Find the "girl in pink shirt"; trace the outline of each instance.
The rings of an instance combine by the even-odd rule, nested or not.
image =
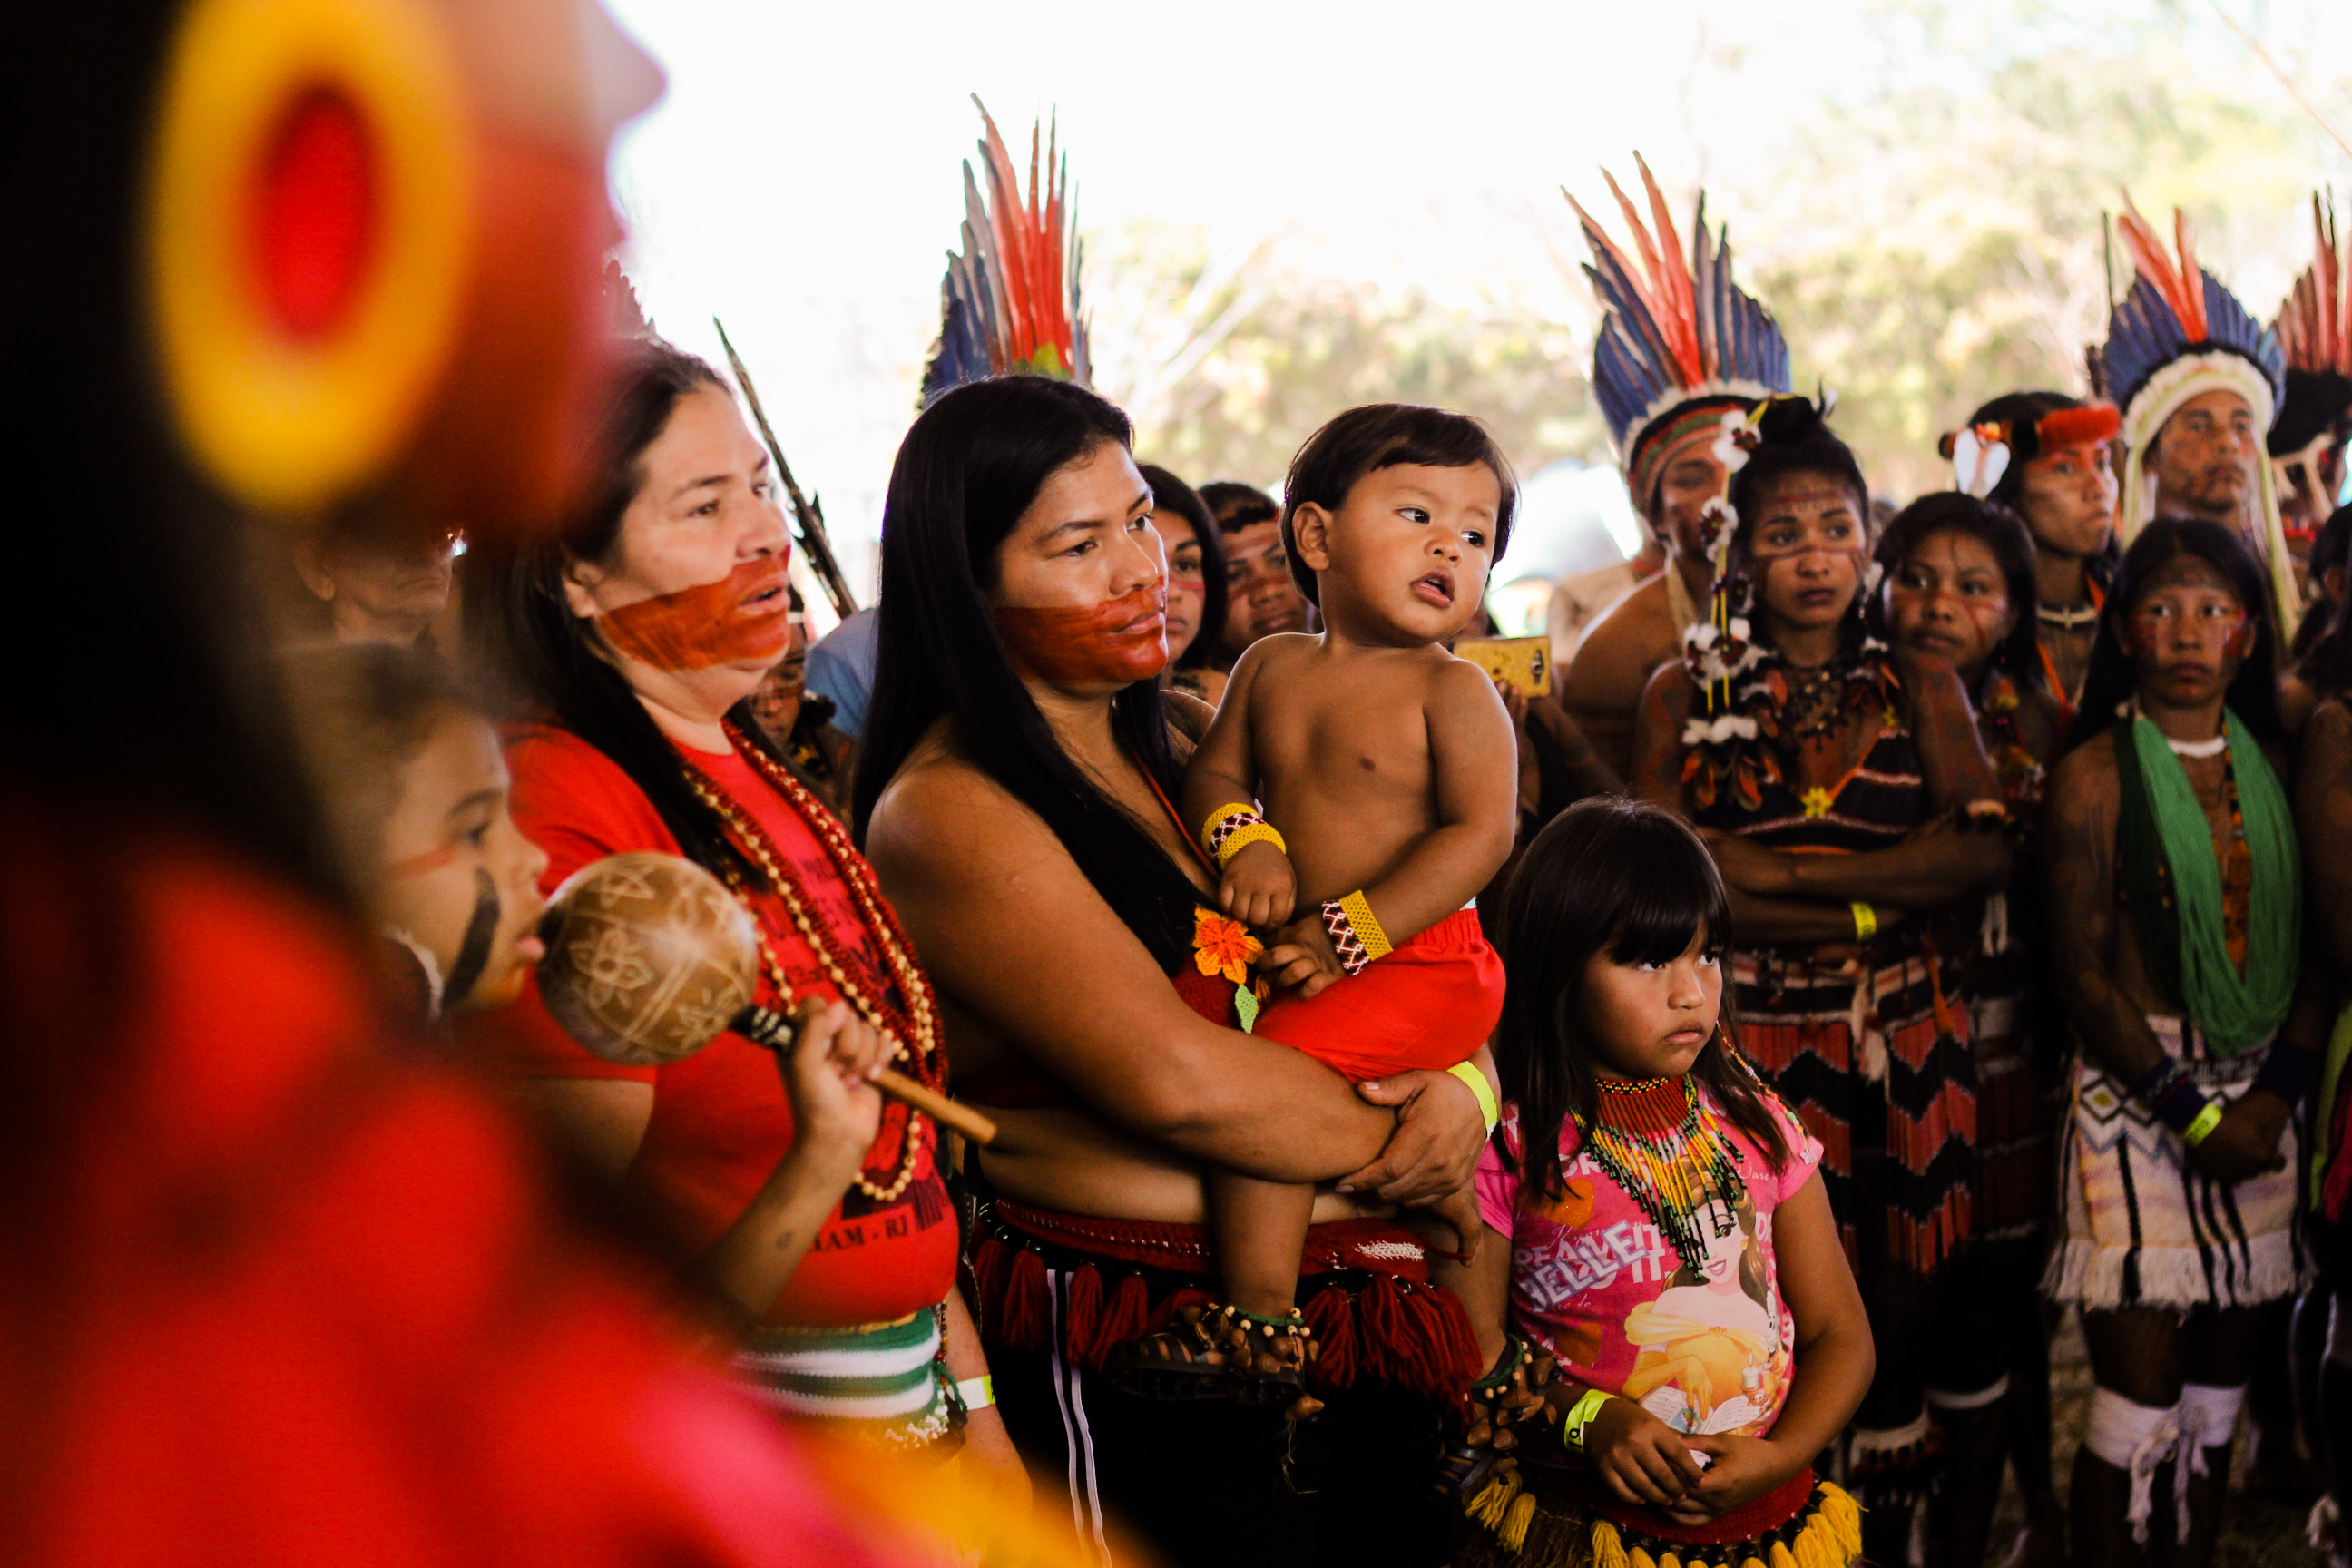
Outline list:
[[[1508,1107],[1478,1169],[1477,1195],[1487,1234],[1471,1263],[1432,1266],[1467,1308],[1491,1373],[1475,1392],[1468,1439],[1448,1457],[1448,1474],[1477,1522],[1456,1562],[1565,1559],[1588,1543],[1599,1568],[1620,1568],[1635,1548],[1689,1565],[1778,1563],[1777,1544],[1802,1563],[1843,1566],[1859,1553],[1859,1512],[1844,1492],[1814,1478],[1811,1462],[1846,1424],[1870,1382],[1872,1339],[1817,1171],[1822,1146],[1754,1073],[1720,1019],[1731,908],[1710,855],[1693,830],[1670,812],[1612,796],[1572,806],[1540,834],[1512,879],[1504,956],[1510,982],[1496,1050]],[[1530,1418],[1559,1429],[1511,1430]]]

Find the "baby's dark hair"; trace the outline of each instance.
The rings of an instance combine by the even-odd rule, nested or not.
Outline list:
[[[369,643],[310,647],[285,654],[281,666],[300,753],[326,806],[338,858],[353,879],[368,879],[380,858],[383,828],[398,803],[403,771],[453,713],[496,721],[481,696],[430,649]]]
[[[1384,404],[1360,406],[1335,416],[1308,438],[1294,458],[1285,487],[1280,535],[1293,577],[1308,601],[1320,604],[1316,573],[1302,562],[1296,547],[1295,519],[1298,507],[1311,503],[1337,512],[1357,482],[1376,470],[1402,464],[1458,468],[1482,463],[1495,474],[1500,491],[1492,558],[1498,562],[1507,550],[1517,498],[1517,482],[1507,458],[1485,427],[1472,416],[1420,405]]]
[[[1559,1147],[1562,1126],[1572,1112],[1590,1123],[1597,1112],[1596,1065],[1583,1039],[1580,1003],[1585,968],[1597,954],[1619,963],[1664,963],[1682,956],[1697,942],[1721,955],[1731,942],[1730,910],[1723,882],[1709,852],[1679,816],[1648,804],[1608,795],[1586,798],[1561,814],[1538,834],[1510,879],[1502,952],[1509,980],[1495,1048],[1504,1097],[1517,1105],[1524,1181],[1543,1199],[1561,1196]],[[1712,1090],[1728,1121],[1755,1142],[1776,1172],[1785,1168],[1790,1153],[1782,1125],[1765,1102],[1759,1079],[1731,1041],[1727,979],[1721,1026],[1699,1053],[1690,1073]]]

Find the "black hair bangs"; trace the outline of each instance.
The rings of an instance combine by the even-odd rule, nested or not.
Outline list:
[[[1620,964],[1666,963],[1684,955],[1703,939],[1705,950],[1719,953],[1728,946],[1731,925],[1727,896],[1714,860],[1690,835],[1652,832],[1642,835],[1653,840],[1641,858],[1640,872],[1621,883],[1622,913],[1604,946],[1612,962]]]

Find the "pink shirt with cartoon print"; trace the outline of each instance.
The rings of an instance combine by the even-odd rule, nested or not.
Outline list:
[[[1672,1428],[1686,1434],[1764,1435],[1786,1399],[1795,1329],[1780,1290],[1772,1239],[1772,1213],[1808,1181],[1822,1160],[1822,1147],[1769,1090],[1764,1102],[1784,1129],[1790,1158],[1775,1173],[1759,1145],[1729,1123],[1710,1089],[1698,1088],[1730,1140],[1747,1191],[1735,1205],[1717,1201],[1699,1233],[1710,1237],[1702,1268],[1688,1269],[1635,1200],[1589,1154],[1571,1119],[1560,1129],[1561,1197],[1538,1198],[1489,1142],[1475,1183],[1483,1218],[1512,1241],[1511,1310],[1514,1331],[1556,1353],[1565,1377],[1635,1400]],[[1502,1132],[1515,1158],[1520,1152],[1517,1109],[1507,1108]]]

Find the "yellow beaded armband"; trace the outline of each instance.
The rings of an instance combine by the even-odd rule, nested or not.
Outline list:
[[[2193,1149],[2208,1137],[2223,1118],[2224,1110],[2222,1105],[2217,1101],[2209,1100],[2181,1134],[2184,1143]]]
[[[1321,905],[1324,924],[1347,973],[1359,974],[1366,966],[1392,951],[1392,945],[1360,889]]]
[[[1213,852],[1222,869],[1241,849],[1253,843],[1267,842],[1286,855],[1286,844],[1280,833],[1270,825],[1259,820],[1242,826],[1224,835]]]
[[[1851,903],[1856,942],[1868,942],[1876,934],[1879,922],[1874,910],[1868,903],[1857,900]]]
[[[1270,842],[1286,854],[1286,846],[1280,833],[1266,823],[1255,807],[1245,802],[1232,802],[1215,808],[1205,820],[1200,835],[1202,846],[1223,868],[1240,848],[1251,842]]]

